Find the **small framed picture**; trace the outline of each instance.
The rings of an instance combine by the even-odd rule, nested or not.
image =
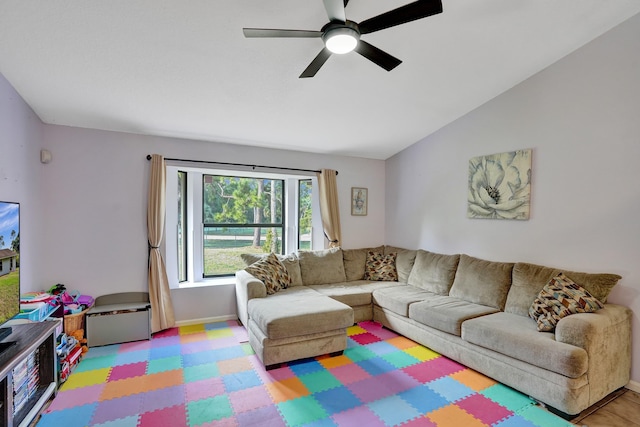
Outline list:
[[[351,187],[351,215],[360,216],[366,216],[368,208],[368,189],[359,187]]]

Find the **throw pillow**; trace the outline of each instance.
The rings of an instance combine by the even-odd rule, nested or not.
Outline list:
[[[245,268],[246,271],[264,283],[266,287],[267,294],[270,295],[287,288],[291,282],[291,278],[287,270],[281,262],[280,262],[275,254],[271,253]]]
[[[581,286],[573,281],[562,273],[559,273],[556,277],[552,278],[546,286],[541,291],[529,310],[530,317],[537,321],[538,331],[553,331],[559,321],[563,318],[572,314],[581,313],[593,312],[604,307],[602,303]]]
[[[371,251],[367,251],[367,258],[365,266],[365,280],[380,281],[398,281],[398,276],[396,268],[396,261],[397,253],[391,253],[387,255],[383,255],[382,253]]]
[[[303,284],[301,274],[300,267],[297,255],[294,252],[287,255],[277,255],[278,260],[284,265],[291,278],[290,286],[300,286]],[[246,266],[251,265],[257,261],[267,256],[267,254],[244,253],[240,255]]]

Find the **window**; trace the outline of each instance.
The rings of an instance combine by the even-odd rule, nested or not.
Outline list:
[[[163,243],[168,277],[171,287],[190,286],[200,283],[216,283],[218,279],[232,276],[246,265],[239,256],[243,253],[288,253],[301,249],[308,250],[314,248],[314,242],[324,243],[318,199],[312,188],[317,185],[316,177],[182,167],[167,164],[166,237]]]

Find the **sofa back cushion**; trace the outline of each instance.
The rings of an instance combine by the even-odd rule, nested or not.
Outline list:
[[[511,280],[514,263],[497,262],[479,259],[463,254],[460,258],[454,281],[449,294],[451,296],[467,301],[496,308],[500,310],[504,308],[508,292],[511,285]]]
[[[365,268],[368,250],[370,251],[381,253],[385,250],[383,246],[373,248],[351,249],[342,249],[343,256],[343,260],[346,278],[346,281],[364,280]]]
[[[417,251],[408,249],[401,248],[390,246],[384,246],[384,255],[388,255],[392,253],[397,253],[396,262],[396,268],[399,282],[407,283],[410,274],[416,257]]]
[[[595,274],[576,272],[526,263],[516,263],[513,270],[513,283],[509,291],[504,311],[528,317],[529,309],[540,292],[549,281],[562,272],[576,283],[584,287],[587,291],[601,302],[605,303],[609,294],[613,288],[622,277],[616,274],[600,273]]]
[[[304,285],[310,285],[331,284],[346,281],[342,249],[338,248],[331,248],[331,249],[312,251],[299,251],[298,255],[300,266],[302,281]]]
[[[446,255],[434,253],[420,249],[417,252],[414,265],[408,278],[408,284],[412,285],[431,292],[444,296],[448,295],[454,280],[460,257],[460,255]]]
[[[303,284],[301,274],[299,262],[297,255],[294,253],[286,255],[277,255],[278,260],[283,264],[289,274],[291,281],[290,286],[300,286]],[[268,254],[261,254],[246,253],[239,255],[248,267],[257,261],[265,258]]]

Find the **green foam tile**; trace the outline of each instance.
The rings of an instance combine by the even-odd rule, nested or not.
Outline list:
[[[530,406],[518,411],[518,415],[540,427],[575,427],[574,425],[538,406]]]
[[[212,363],[205,364],[189,367],[185,367],[183,371],[184,375],[184,379],[185,383],[197,381],[210,378],[216,377],[220,375],[216,362],[210,362]]]
[[[182,356],[173,356],[169,357],[149,360],[147,368],[147,374],[157,373],[162,372],[179,369],[182,369]]]
[[[356,347],[348,348],[344,350],[344,355],[354,362],[358,362],[370,359],[378,356],[370,350],[363,346]]]
[[[528,406],[534,405],[534,401],[522,394],[502,384],[498,383],[481,391],[480,393],[500,405],[505,407],[513,412],[518,412]]]
[[[403,351],[392,352],[394,353],[385,354],[380,357],[385,360],[398,369],[401,369],[410,366],[414,365],[420,362],[419,360]]]
[[[216,397],[189,402],[187,405],[187,414],[190,426],[196,426],[230,417],[233,415],[233,410],[227,396],[225,395],[214,396]]]
[[[279,403],[278,405],[278,409],[286,421],[288,426],[292,427],[296,427],[308,424],[322,419],[329,416],[319,403],[312,396],[305,396],[288,401]]]
[[[341,384],[339,380],[329,372],[324,370],[302,375],[299,378],[311,393],[316,393],[321,391],[325,391],[334,388],[339,387]]]

